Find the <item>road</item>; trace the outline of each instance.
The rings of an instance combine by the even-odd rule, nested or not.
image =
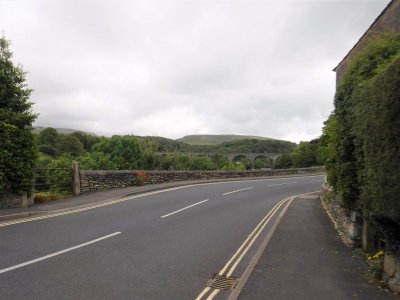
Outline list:
[[[0,227],[0,299],[197,299],[205,299],[212,296],[198,296],[205,290],[207,281],[216,273],[222,270],[256,226],[279,201],[289,196],[312,192],[320,189],[325,176],[305,176],[204,184],[155,192],[142,196],[133,196],[105,206],[39,220],[19,222]],[[231,263],[225,273],[230,272],[232,277],[240,277],[254,255],[261,240],[271,225],[267,224],[263,231],[259,230],[260,235],[245,253],[241,252]],[[215,293],[214,299],[226,299],[228,292]]]

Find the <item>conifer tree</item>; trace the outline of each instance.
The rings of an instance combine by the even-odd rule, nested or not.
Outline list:
[[[25,75],[21,65],[14,64],[12,60],[12,53],[9,47],[9,42],[4,36],[0,38],[0,196],[10,194],[20,194],[24,192],[30,193],[32,191],[33,177],[33,170],[36,157],[36,150],[32,124],[36,117],[32,110],[32,102],[28,99],[33,91],[27,87]]]

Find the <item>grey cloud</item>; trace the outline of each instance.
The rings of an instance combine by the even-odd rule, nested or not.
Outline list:
[[[332,70],[373,21],[389,1],[385,0],[372,2],[356,1],[144,1],[0,1],[0,27],[11,41],[16,61],[20,62],[28,72],[29,85],[35,89],[33,97],[35,111],[40,114],[37,125],[77,128],[106,135],[117,134],[161,135],[174,138],[195,133],[229,133],[261,135],[298,141],[317,137],[321,132],[322,124],[332,109],[335,79]]]

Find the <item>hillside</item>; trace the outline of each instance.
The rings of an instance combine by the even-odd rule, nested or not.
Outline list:
[[[95,136],[97,135],[93,133],[80,130],[67,128],[53,128],[60,134],[70,134],[76,132],[82,132],[91,135]],[[39,133],[40,132],[49,127],[35,126],[35,131]]]
[[[161,137],[151,136],[135,136],[156,152],[177,153],[213,153],[218,154],[241,153],[280,153],[291,152],[296,146],[296,144],[288,141],[272,139],[268,138],[239,135],[190,135],[178,140]],[[93,137],[95,140],[91,139],[91,144],[98,142],[99,137],[94,134],[79,130],[64,128],[55,128],[59,134],[67,135],[76,132],[81,132]],[[35,127],[36,131],[40,132],[44,130],[44,127]],[[201,140],[204,144],[195,144],[197,140]],[[185,139],[194,142],[192,143],[184,142]]]
[[[226,142],[230,142],[234,141],[247,139],[264,140],[275,140],[271,138],[269,138],[256,136],[240,135],[188,135],[176,140],[187,144],[194,145],[218,145]]]
[[[216,153],[220,154],[237,153],[283,153],[292,151],[296,146],[296,144],[288,141],[267,139],[266,140],[254,139],[241,139],[214,145],[192,145],[179,141],[161,137],[138,137],[138,138],[147,142],[154,146],[157,152],[166,152],[185,153],[189,152],[202,153]]]

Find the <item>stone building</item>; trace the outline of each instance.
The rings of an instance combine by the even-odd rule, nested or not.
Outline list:
[[[400,32],[400,0],[392,0],[375,20],[360,39],[358,41],[343,59],[334,69],[336,73],[336,84],[338,85],[342,77],[346,71],[348,66],[351,61],[367,44],[370,40],[376,38],[383,32],[389,31]]]

